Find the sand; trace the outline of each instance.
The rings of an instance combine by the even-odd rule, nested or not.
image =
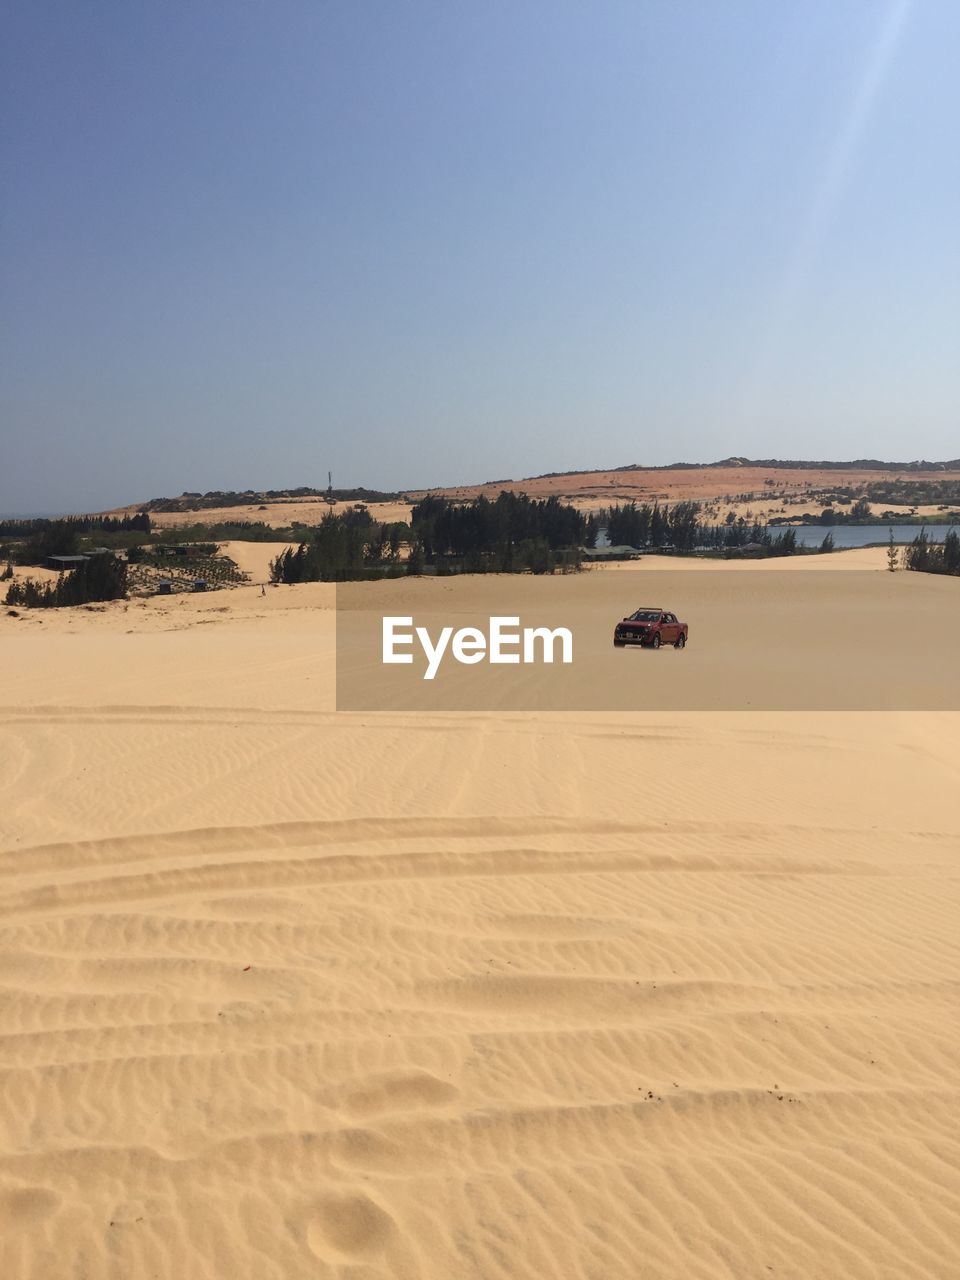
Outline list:
[[[483,493],[494,495],[505,488],[525,492],[534,497],[557,495],[605,497],[607,489],[640,498],[667,500],[710,500],[726,494],[734,495],[750,491],[761,494],[766,488],[793,493],[814,487],[831,489],[897,480],[909,482],[956,482],[960,477],[959,472],[935,469],[899,472],[861,467],[844,469],[808,467],[796,468],[753,466],[695,466],[679,468],[640,468],[625,470],[575,472],[520,480],[499,480],[442,491],[473,497]]]
[[[520,479],[499,479],[476,484],[409,491],[406,496],[414,502],[428,493],[445,495],[455,500],[470,500],[482,495],[494,500],[502,490],[523,493],[538,499],[555,496],[588,513],[626,501],[667,503],[691,500],[715,505],[717,521],[732,512],[752,520],[783,516],[798,520],[804,514],[820,512],[823,503],[812,499],[811,492],[849,488],[857,492],[874,483],[958,483],[960,472],[935,469],[900,472],[853,467],[845,470],[810,467],[697,466],[678,468],[638,468],[629,470],[587,471]],[[188,512],[152,512],[151,519],[158,528],[176,528],[198,523],[254,521],[282,529],[294,522],[316,525],[330,508],[320,497],[255,501],[248,504]],[[410,521],[410,504],[405,502],[369,503],[370,513],[381,522]],[[876,505],[878,511],[892,511],[900,515],[919,514],[937,518],[944,513],[932,503],[912,506],[885,501]],[[140,508],[135,503],[104,514],[132,514]],[[340,514],[354,503],[335,503],[331,509]]]
[[[218,544],[222,553],[232,559],[251,582],[264,584],[270,581],[270,563],[289,548],[298,545],[285,542],[258,542],[226,541]]]
[[[333,590],[317,585],[232,591],[0,619],[3,681],[0,716],[0,1071],[0,1275],[14,1280],[240,1278],[672,1280],[953,1277],[960,1275],[960,1020],[957,1016],[960,715],[952,713],[348,714],[333,711]],[[731,592],[746,590],[764,566],[723,567]],[[924,596],[945,584],[918,577],[910,587]],[[830,575],[839,599],[848,576]]]
[[[198,524],[214,525],[221,523],[262,523],[274,528],[285,528],[297,523],[315,527],[327,513],[342,514],[359,504],[352,502],[336,502],[330,505],[321,497],[306,499],[286,499],[189,511],[150,512],[151,526],[163,530],[189,527]],[[410,522],[410,503],[390,501],[366,504],[375,518],[384,523],[399,521]],[[139,504],[131,504],[102,514],[117,516],[136,514],[140,509]]]

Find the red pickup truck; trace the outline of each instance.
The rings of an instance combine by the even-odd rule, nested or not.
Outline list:
[[[657,649],[666,644],[671,644],[680,651],[685,647],[688,637],[688,623],[678,621],[675,614],[659,608],[641,608],[617,623],[614,633],[614,647],[637,645]]]

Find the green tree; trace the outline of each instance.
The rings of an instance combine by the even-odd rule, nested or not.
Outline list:
[[[925,528],[921,527],[920,533],[905,550],[904,562],[906,569],[923,572],[939,572],[938,549],[930,545]]]
[[[894,539],[894,535],[892,527],[889,530],[889,537],[887,551],[887,565],[890,572],[896,571],[897,567],[898,552]]]
[[[418,540],[412,546],[406,564],[406,571],[408,575],[415,576],[422,574],[425,564],[425,560],[423,543]]]
[[[20,604],[29,607],[61,607],[122,598],[126,596],[126,564],[113,555],[105,554],[94,557],[70,572],[59,577],[56,583],[41,584],[29,578],[21,583],[11,582],[6,595],[6,604]]]
[[[796,530],[791,527],[784,530],[773,539],[771,550],[773,555],[781,556],[794,555],[797,549],[796,534]]]

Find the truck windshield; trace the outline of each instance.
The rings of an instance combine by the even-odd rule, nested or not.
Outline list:
[[[654,622],[658,621],[661,615],[659,610],[640,609],[631,615],[629,620],[641,622]]]

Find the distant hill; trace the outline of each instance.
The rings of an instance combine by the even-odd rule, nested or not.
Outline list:
[[[157,513],[190,513],[242,507],[281,507],[286,504],[320,501],[331,498],[339,503],[409,503],[430,492],[466,500],[483,493],[490,497],[504,489],[546,497],[552,493],[584,499],[604,498],[642,496],[665,500],[698,499],[744,490],[749,493],[774,483],[771,473],[795,473],[795,479],[782,482],[792,489],[799,484],[830,485],[836,473],[846,473],[846,483],[854,482],[854,473],[861,473],[864,483],[901,477],[912,485],[920,482],[905,478],[926,476],[928,484],[938,473],[960,473],[960,458],[944,461],[913,460],[906,462],[864,458],[846,461],[823,460],[761,459],[733,456],[716,461],[699,463],[679,462],[655,467],[632,463],[610,468],[551,471],[516,480],[506,479],[396,491],[384,491],[360,487],[334,489],[304,486],[283,489],[197,492],[188,490],[176,497],[158,497],[128,509]]]
[[[137,508],[148,512],[184,512],[252,505],[301,500],[307,498],[331,498],[338,502],[362,502],[366,503],[403,501],[404,495],[399,493],[374,490],[361,487],[345,489],[325,489],[304,486],[279,490],[209,491],[205,493],[186,491],[176,498],[154,498]]]
[[[752,459],[732,457],[721,461],[704,465],[711,467],[726,467],[735,466],[806,470],[870,470],[909,471],[924,472],[934,470],[942,470],[949,471],[960,470],[960,458],[948,461],[933,462],[924,460],[917,460],[909,462],[891,462],[873,459],[858,459],[850,461],[814,461],[767,459]]]
[[[960,471],[960,458],[947,461],[916,460],[908,462],[885,461],[874,459],[859,459],[847,461],[817,460],[753,459],[740,456],[732,456],[718,461],[701,463],[683,462],[652,466],[636,463],[607,468],[581,469],[543,473],[527,478],[532,479],[560,478],[565,476],[650,471],[648,472],[741,468],[756,468],[815,471],[847,471],[856,470],[901,472]]]

